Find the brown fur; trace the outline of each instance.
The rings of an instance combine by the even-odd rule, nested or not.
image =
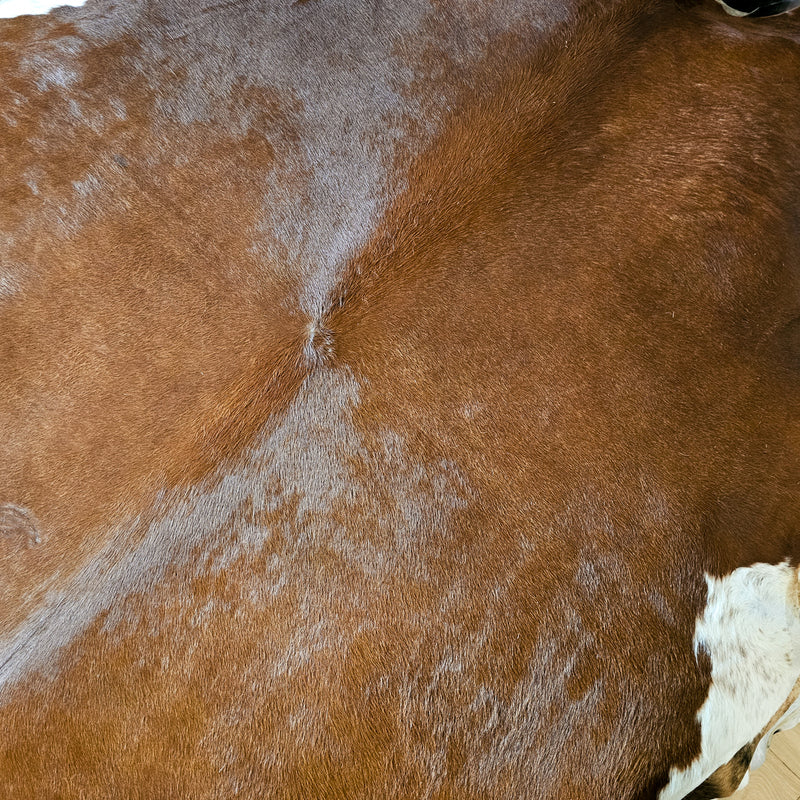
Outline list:
[[[720,767],[702,784],[686,796],[685,800],[713,800],[731,795],[737,790],[747,772],[756,745],[752,743],[741,748],[730,761]]]
[[[48,606],[48,592],[70,598],[93,563],[112,571],[131,553],[162,554],[141,572],[45,663],[36,663],[1,690],[0,796],[11,798],[194,797],[653,800],[673,769],[687,766],[700,752],[697,712],[709,691],[710,663],[692,649],[693,626],[705,603],[705,577],[759,561],[798,560],[796,485],[800,479],[797,354],[800,175],[800,28],[792,18],[743,23],[712,7],[628,2],[572,9],[549,37],[500,36],[483,60],[441,66],[450,110],[437,137],[421,150],[393,154],[390,183],[407,187],[389,202],[368,242],[351,257],[319,318],[302,306],[303,277],[258,247],[263,200],[283,142],[309,134],[292,126],[292,109],[304,100],[242,82],[231,94],[231,128],[256,108],[249,134],[234,133],[214,117],[183,123],[157,105],[186,76],[141,51],[135,33],[84,50],[78,83],[63,92],[36,89],[21,60],[77,30],[50,20],[15,20],[0,27],[3,111],[17,110],[12,92],[31,98],[2,152],[9,175],[43,164],[38,196],[22,180],[4,190],[1,222],[19,235],[9,260],[25,265],[21,291],[2,303],[0,501],[31,511],[41,536],[3,576],[1,626],[7,636]],[[104,187],[68,220],[58,211],[90,172]],[[733,785],[741,759],[708,779],[715,792]],[[68,120],[70,96],[107,127]],[[242,500],[225,507],[226,478],[246,485]],[[117,84],[128,114],[116,120],[107,101]],[[284,191],[301,196],[309,178],[298,170]],[[324,3],[301,3],[295,13],[325,13]],[[423,140],[410,121],[408,142]]]

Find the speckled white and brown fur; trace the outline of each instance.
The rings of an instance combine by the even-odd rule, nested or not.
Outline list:
[[[797,677],[796,579],[800,445],[799,374],[800,29],[792,17],[754,22],[729,18],[715,3],[680,8],[667,2],[375,2],[89,2],[84,6],[0,22],[0,169],[0,362],[0,797],[194,797],[652,800],[724,788],[718,769],[768,734]]]

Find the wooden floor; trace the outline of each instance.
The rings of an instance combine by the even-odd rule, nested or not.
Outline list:
[[[780,733],[773,736],[766,761],[762,767],[751,774],[749,785],[734,795],[732,800],[800,800],[800,726]]]

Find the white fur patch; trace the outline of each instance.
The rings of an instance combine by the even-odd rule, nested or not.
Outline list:
[[[728,5],[722,0],[717,0],[719,3],[729,15],[737,17],[743,17],[748,16],[750,12],[746,12],[740,11]]]
[[[0,0],[0,18],[12,18],[25,15],[37,15],[46,14],[55,8],[66,6],[78,7],[83,5],[87,0],[55,0],[55,3],[50,0]]]
[[[699,785],[720,766],[728,762],[738,750],[761,734],[791,693],[800,675],[800,609],[798,605],[798,573],[787,564],[773,565],[760,563],[753,566],[740,568],[721,579],[707,577],[708,599],[704,614],[697,622],[694,640],[696,654],[702,649],[710,656],[712,667],[712,681],[708,696],[698,714],[701,730],[701,755],[685,770],[672,769],[670,783],[659,795],[659,800],[679,800]],[[798,707],[796,702],[784,714],[776,727],[786,727],[798,720]],[[764,756],[759,746],[753,766]]]

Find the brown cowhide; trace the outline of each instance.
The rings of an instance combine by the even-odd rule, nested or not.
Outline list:
[[[800,18],[737,19],[715,4],[644,0],[414,0],[392,3],[345,0],[90,0],[85,6],[0,21],[0,798],[268,798],[278,800],[652,800],[702,755],[700,717],[716,665],[694,637],[713,580],[757,563],[797,565],[800,474]],[[736,788],[750,750],[722,772],[690,797]]]

